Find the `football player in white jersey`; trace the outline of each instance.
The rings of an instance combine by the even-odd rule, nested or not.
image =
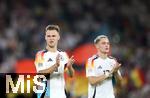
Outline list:
[[[94,43],[97,49],[97,54],[94,55],[88,59],[86,66],[86,77],[87,77],[89,82],[88,87],[88,98],[115,98],[114,90],[113,89],[112,76],[114,76],[117,81],[117,83],[120,83],[122,79],[119,69],[121,65],[121,64],[118,63],[116,59],[113,58],[108,56],[108,55],[110,48],[110,43],[108,37],[104,35],[100,35],[99,37],[98,35],[94,41]]]
[[[69,76],[72,77],[74,73],[74,69],[73,69],[72,65],[74,62],[74,57],[68,58],[67,54],[64,52],[60,51],[59,52],[57,48],[58,42],[60,38],[60,28],[56,25],[48,25],[46,28],[45,33],[46,47],[46,49],[42,50],[38,52],[37,52],[35,60],[35,64],[37,71],[37,73],[40,73],[45,75],[50,74],[50,77],[48,82],[47,85],[49,88],[48,92],[47,90],[46,93],[48,95],[44,95],[48,97],[45,98],[66,98],[65,91],[65,87],[64,72],[66,71]]]

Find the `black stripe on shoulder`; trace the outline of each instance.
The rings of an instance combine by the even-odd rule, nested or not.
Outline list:
[[[49,49],[45,48],[42,50],[44,53],[48,52],[48,50]]]
[[[93,61],[94,60],[98,59],[99,56],[98,55],[94,55]]]
[[[111,56],[108,56],[109,59],[115,59],[116,61],[116,58]]]
[[[44,49],[37,52],[41,53],[45,53],[49,51],[46,49]]]
[[[49,51],[46,49],[43,50],[44,54],[45,53]]]
[[[60,52],[65,52],[63,50],[59,49],[57,50]]]

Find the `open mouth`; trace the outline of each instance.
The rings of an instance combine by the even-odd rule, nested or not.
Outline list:
[[[109,48],[104,48],[107,50],[109,50]]]

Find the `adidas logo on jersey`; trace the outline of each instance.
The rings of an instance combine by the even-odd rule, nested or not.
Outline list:
[[[48,62],[51,61],[53,61],[50,57],[48,61]]]
[[[97,67],[99,68],[97,69],[102,69],[101,65]]]

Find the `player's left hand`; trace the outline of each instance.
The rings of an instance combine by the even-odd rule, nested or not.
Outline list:
[[[116,63],[113,69],[115,73],[116,72],[117,72],[121,66],[121,64],[116,61]]]
[[[69,58],[67,65],[67,67],[71,67],[75,61],[74,56],[71,56],[71,58]]]
[[[121,66],[121,64],[116,61],[116,63],[113,67],[113,69],[109,72],[112,73],[116,73],[119,69]]]

